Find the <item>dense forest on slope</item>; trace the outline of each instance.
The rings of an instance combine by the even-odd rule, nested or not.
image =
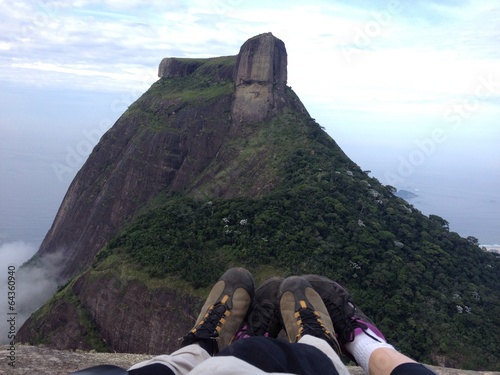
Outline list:
[[[389,340],[404,352],[422,361],[433,362],[441,355],[464,368],[485,369],[500,369],[500,323],[499,256],[481,250],[472,239],[465,239],[449,231],[445,220],[435,215],[427,217],[402,199],[395,196],[393,188],[383,186],[346,157],[331,138],[306,114],[288,110],[284,114],[265,123],[255,124],[250,137],[245,140],[247,153],[266,151],[275,155],[274,169],[280,173],[280,184],[269,194],[259,198],[205,199],[184,194],[161,194],[118,236],[97,255],[94,268],[111,255],[118,256],[134,268],[138,266],[152,278],[179,277],[197,288],[209,286],[230,266],[241,265],[256,273],[261,267],[270,267],[282,275],[314,273],[328,276],[347,286],[361,307],[380,327]],[[294,96],[290,89],[287,95]]]

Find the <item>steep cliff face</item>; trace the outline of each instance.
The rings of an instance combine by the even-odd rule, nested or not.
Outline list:
[[[166,285],[159,286],[152,283],[144,283],[135,278],[120,278],[115,271],[120,266],[115,266],[113,270],[88,271],[73,282],[44,307],[46,311],[43,319],[31,319],[23,327],[18,337],[21,342],[35,342],[59,349],[70,349],[112,351],[135,353],[153,353],[158,354],[171,352],[178,348],[179,340],[192,324],[193,316],[197,316],[200,299],[187,292],[176,283],[177,288]]]
[[[286,79],[286,52],[283,42],[268,33],[253,38],[243,45],[238,56],[207,59],[187,59],[167,58],[162,61],[159,68],[160,80],[134,104],[103,137],[73,181],[63,201],[55,219],[39,250],[38,255],[61,251],[64,257],[60,265],[60,279],[67,279],[86,269],[95,255],[137,211],[161,191],[180,192],[194,191],[197,196],[231,197],[238,195],[252,196],[262,194],[272,188],[277,177],[269,175],[267,181],[256,180],[254,176],[264,168],[269,155],[259,154],[242,164],[238,162],[238,152],[231,143],[252,131],[247,125],[277,114],[288,101],[284,94]],[[248,183],[244,191],[238,188],[246,179]]]
[[[228,114],[230,109],[232,92],[211,100],[201,101],[184,109],[185,101],[174,99],[153,103],[147,95],[141,100],[106,133],[72,183],[64,199],[53,224],[39,250],[39,255],[62,250],[65,263],[60,265],[60,278],[68,278],[85,269],[99,249],[116,234],[118,229],[146,203],[162,190],[179,191],[185,188],[192,182],[191,177],[203,171],[221,148],[229,127]],[[145,116],[154,116],[161,119],[161,129],[145,122]],[[213,117],[207,118],[206,113],[213,113]],[[186,123],[187,118],[194,119]]]

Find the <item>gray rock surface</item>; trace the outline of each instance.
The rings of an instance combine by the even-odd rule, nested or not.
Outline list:
[[[70,372],[93,366],[104,364],[110,364],[122,367],[127,368],[136,363],[152,357],[152,355],[119,353],[96,353],[80,351],[63,351],[41,347],[27,346],[21,345],[16,347],[15,356],[16,360],[16,364],[15,368],[10,367],[6,359],[9,354],[8,346],[0,346],[0,354],[2,358],[0,362],[0,373],[12,375],[65,375]],[[438,375],[500,375],[500,372],[479,372],[430,366]],[[359,367],[350,366],[348,369],[352,375],[364,375],[363,370]]]
[[[159,66],[158,75],[160,77],[183,77],[189,75],[195,71],[199,66],[203,64],[202,60],[187,59],[173,58],[164,58],[161,62]]]
[[[284,43],[270,33],[265,33],[252,38],[243,44],[239,53],[236,68],[236,93],[232,113],[234,119],[238,122],[258,122],[277,112],[284,104],[283,94],[287,80],[287,55]]]

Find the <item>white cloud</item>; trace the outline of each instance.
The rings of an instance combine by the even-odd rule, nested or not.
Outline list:
[[[317,2],[307,4],[251,3],[235,0],[171,2],[152,1],[146,6],[135,0],[124,1],[110,0],[104,1],[80,0],[67,3],[59,1],[45,3],[44,7],[35,7],[25,0],[12,5],[0,4],[6,22],[0,24],[2,35],[17,29],[16,37],[0,43],[0,49],[9,53],[0,58],[0,80],[30,84],[54,86],[70,85],[83,89],[112,90],[131,90],[139,81],[152,83],[155,79],[157,66],[164,56],[181,56],[202,57],[237,53],[241,43],[252,36],[269,30],[285,41],[289,55],[289,83],[303,93],[317,96],[318,101],[329,100],[339,105],[370,110],[374,107],[385,109],[397,103],[399,111],[434,111],[437,103],[469,92],[477,76],[486,72],[498,73],[498,56],[496,43],[500,31],[496,20],[500,10],[491,2],[453,6],[436,3],[419,3],[410,9],[406,3],[382,22],[379,15],[389,10],[386,2],[374,3],[371,9],[363,9],[350,4]],[[355,39],[360,32],[377,31],[368,27],[376,22],[384,23],[376,33],[362,43]],[[422,28],[422,23],[408,21],[425,20],[426,12],[433,15],[432,21]]]
[[[0,50],[2,50],[7,51],[11,49],[11,43],[3,41],[0,41]]]
[[[14,242],[0,245],[0,259],[2,259],[2,264],[8,266],[13,265],[18,268],[33,255],[36,251],[35,246],[26,243],[21,241]]]
[[[35,252],[36,248],[32,245],[20,241],[11,243],[3,244],[0,247],[0,259],[2,259],[2,264],[6,266],[0,279],[0,290],[3,296],[7,296],[8,286],[11,293],[12,291],[11,299],[3,298],[0,301],[0,309],[5,312],[10,311],[15,312],[16,333],[31,314],[52,296],[57,288],[57,282],[52,278],[56,272],[56,268],[61,259],[61,254],[53,254],[46,256],[29,266],[20,267],[32,257]],[[6,319],[0,320],[0,344],[5,344],[9,341],[8,336],[10,327]],[[6,271],[9,265],[10,274]],[[9,284],[9,275],[11,278]]]
[[[143,66],[127,64],[117,64],[109,65],[106,70],[102,70],[102,66],[98,65],[94,65],[76,64],[72,65],[66,64],[54,64],[37,61],[30,63],[16,63],[12,64],[25,81],[37,86],[45,86],[37,82],[41,74],[42,76],[53,85],[58,85],[62,88],[69,85],[78,87],[81,89],[101,91],[136,91],[140,88],[144,92],[153,82],[157,80],[156,71],[144,68]],[[0,77],[8,80],[9,77],[3,77],[1,72]]]

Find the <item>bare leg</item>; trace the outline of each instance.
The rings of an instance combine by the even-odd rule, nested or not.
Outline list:
[[[369,375],[389,375],[397,367],[402,364],[407,363],[416,363],[414,360],[393,349],[389,348],[378,348],[373,351],[369,359]]]
[[[424,375],[434,374],[431,370],[405,355],[397,351],[393,346],[388,343],[384,336],[371,320],[366,316],[354,302],[346,289],[332,280],[322,276],[313,275],[304,276],[325,302],[339,341],[342,347],[342,352],[357,362],[362,367],[366,374],[373,375]]]

